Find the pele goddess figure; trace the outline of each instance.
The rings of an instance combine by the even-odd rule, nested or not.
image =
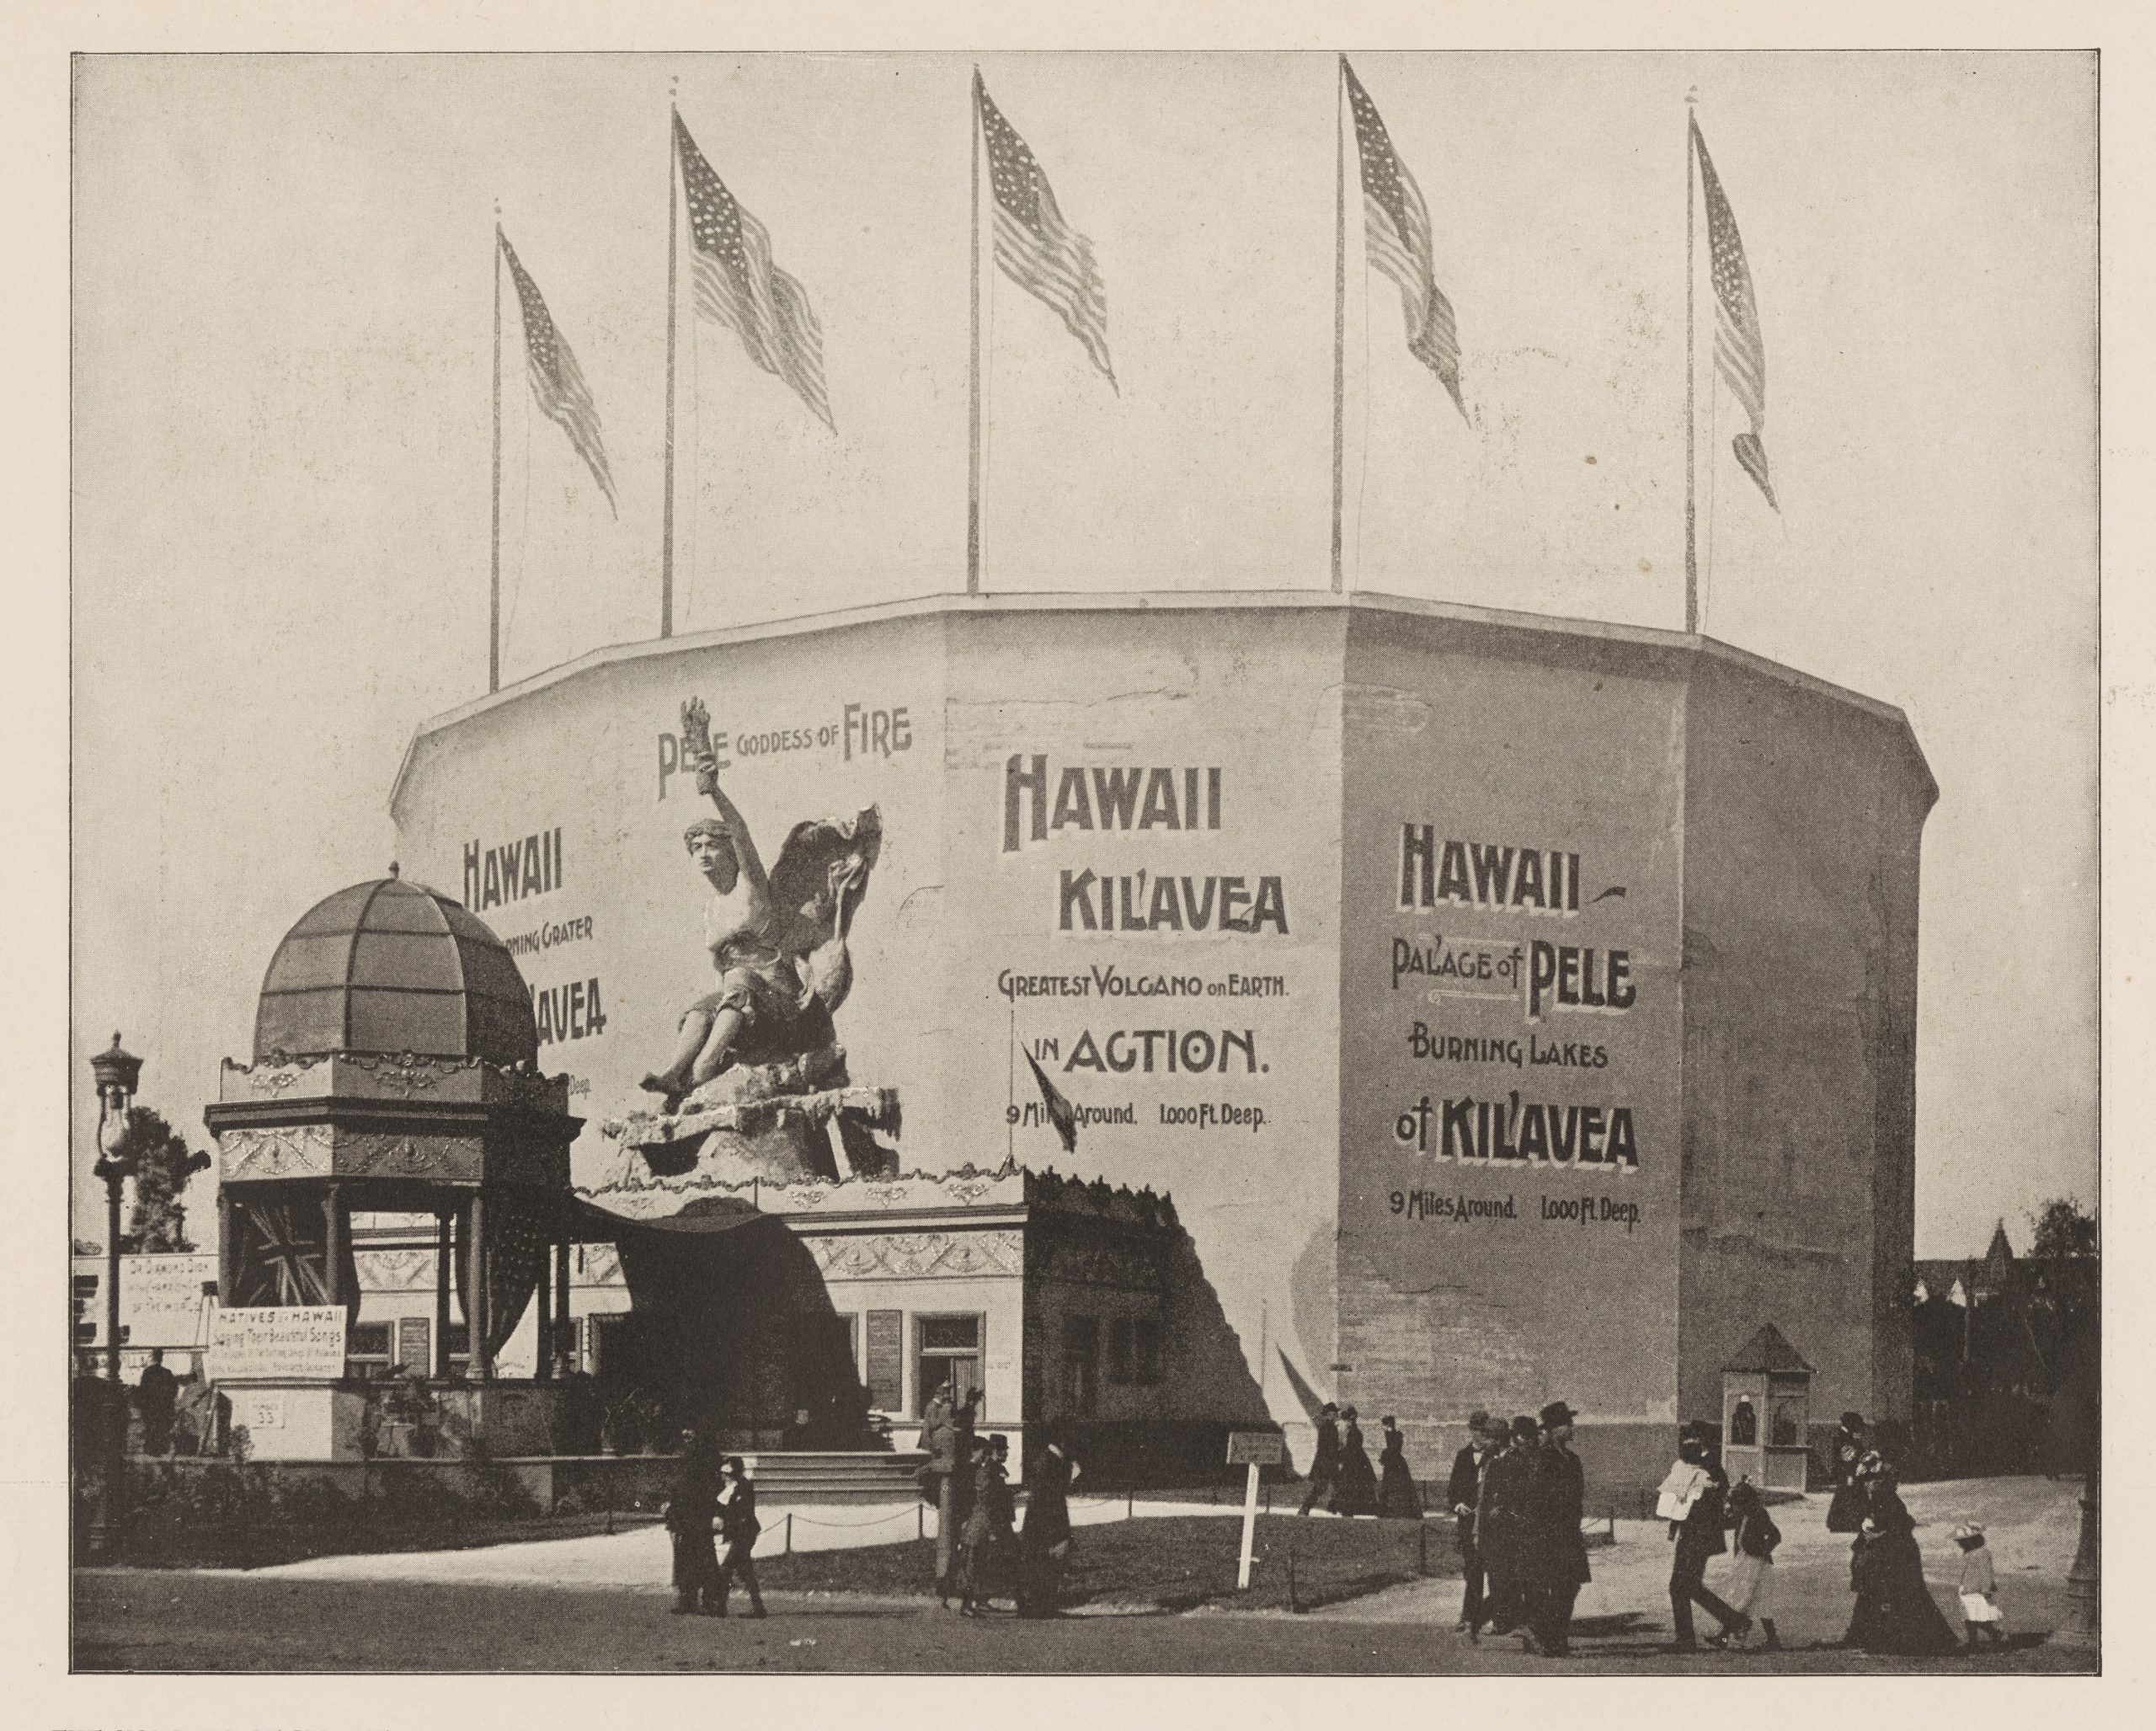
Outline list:
[[[850,991],[853,973],[846,942],[852,912],[864,893],[880,848],[880,818],[873,806],[848,820],[807,820],[793,826],[768,873],[744,818],[719,784],[705,706],[692,697],[682,708],[683,758],[718,814],[693,822],[684,835],[688,852],[711,888],[702,915],[702,938],[719,977],[718,989],[694,1002],[684,1014],[675,1050],[665,1067],[643,1078],[642,1087],[664,1096],[670,1112],[688,1094],[736,1066],[780,1065],[819,1052],[836,1043],[832,1017]]]

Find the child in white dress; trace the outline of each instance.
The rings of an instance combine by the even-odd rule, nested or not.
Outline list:
[[[1982,1524],[1972,1522],[1957,1528],[1953,1536],[1965,1555],[1958,1589],[1966,1628],[1967,1650],[1977,1648],[1979,1631],[1993,1646],[2004,1647],[2005,1637],[2003,1617],[1997,1603],[1995,1572]]]

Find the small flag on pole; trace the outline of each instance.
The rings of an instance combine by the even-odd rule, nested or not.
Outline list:
[[[690,221],[697,313],[735,330],[752,361],[789,385],[824,424],[835,433],[824,382],[819,323],[802,284],[774,263],[767,229],[737,201],[708,164],[677,113],[674,125]]]
[[[1077,1132],[1076,1111],[1072,1103],[1056,1088],[1029,1051],[1026,1055],[1041,1093],[1048,1116],[1066,1152],[1075,1151]]]
[[[1396,152],[1380,114],[1344,56],[1340,59],[1355,125],[1366,219],[1366,245],[1369,263],[1394,280],[1401,291],[1408,351],[1431,369],[1466,420],[1460,383],[1460,353],[1452,306],[1434,281],[1429,214],[1412,175]]]
[[[534,398],[542,412],[561,426],[606,498],[611,511],[618,516],[615,491],[604,449],[595,403],[574,356],[556,326],[538,289],[498,224],[498,240],[518,294],[526,341],[528,374]]]
[[[1701,132],[1694,119],[1690,132],[1700,168],[1709,234],[1710,272],[1717,309],[1716,346],[1716,370],[1750,418],[1750,430],[1735,435],[1732,447],[1740,464],[1756,483],[1771,507],[1779,512],[1763,442],[1766,380],[1764,346],[1750,275],[1733,212],[1708,153]]]
[[[1067,226],[1044,174],[1027,144],[1009,125],[988,94],[977,70],[973,88],[986,151],[994,201],[994,250],[996,263],[1006,275],[1057,313],[1115,387],[1116,384],[1106,339],[1104,291],[1089,239]]]

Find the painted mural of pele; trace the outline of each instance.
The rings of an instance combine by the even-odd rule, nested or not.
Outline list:
[[[746,820],[719,784],[705,705],[692,697],[682,708],[683,757],[718,815],[691,824],[684,834],[687,850],[711,888],[702,914],[702,937],[719,978],[718,988],[691,1004],[682,1018],[676,1048],[666,1066],[643,1077],[642,1087],[664,1097],[666,1111],[675,1111],[687,1094],[737,1067],[782,1065],[822,1051],[835,1043],[832,1018],[850,991],[853,974],[846,942],[851,919],[866,889],[881,846],[880,815],[873,806],[846,820],[808,820],[794,825],[767,872]]]

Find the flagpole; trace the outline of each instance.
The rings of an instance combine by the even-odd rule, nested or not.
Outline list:
[[[1344,491],[1345,163],[1344,126],[1345,58],[1342,55],[1336,72],[1336,238],[1332,415],[1332,492],[1331,554],[1331,589],[1336,594],[1342,592],[1342,522]]]
[[[492,256],[494,302],[494,342],[492,401],[492,495],[489,647],[489,694],[499,690],[501,499],[502,445],[501,275],[502,233],[497,203],[496,242]]]
[[[982,397],[980,211],[980,175],[981,77],[976,66],[969,125],[969,161],[971,189],[969,505],[967,548],[967,593],[974,596],[980,591],[980,513],[982,466]]]
[[[1685,633],[1696,635],[1698,628],[1698,579],[1696,553],[1695,486],[1696,385],[1694,300],[1696,286],[1694,160],[1693,137],[1697,126],[1694,112],[1698,95],[1695,88],[1688,93],[1685,146],[1687,200],[1686,224],[1686,414],[1685,427],[1686,484],[1684,515],[1685,542]]]
[[[676,184],[678,105],[670,99],[669,149],[669,233],[665,419],[664,446],[660,638],[671,638],[673,628],[673,615],[675,443],[675,401],[678,249],[677,232],[679,198]]]

